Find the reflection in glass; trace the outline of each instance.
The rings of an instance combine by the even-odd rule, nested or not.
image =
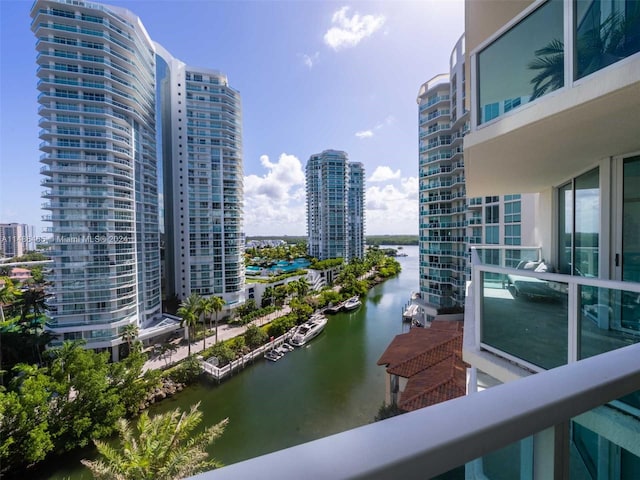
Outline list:
[[[572,182],[563,186],[558,189],[558,258],[558,272],[564,274],[571,274],[572,254],[573,211],[573,193]]]
[[[563,6],[562,0],[551,0],[532,13],[478,54],[479,114],[479,123],[484,123],[534,99],[564,86]]]
[[[574,480],[581,480],[587,478],[611,480],[616,479],[620,480],[640,478],[640,459],[637,438],[632,423],[636,421],[628,416],[620,415],[608,406],[602,406],[574,418],[571,422],[571,458],[569,479]]]
[[[580,291],[580,345],[579,358],[582,359],[640,342],[640,301],[637,293],[604,288],[581,286]]]
[[[580,176],[575,179],[575,226],[574,243],[575,247],[573,264],[574,264],[573,274],[576,275],[598,277],[598,253],[600,224],[599,220],[600,208],[599,175],[599,170],[595,169]]]
[[[632,0],[592,0],[575,2],[576,26],[576,79],[581,78],[640,51],[640,2]]]
[[[599,251],[600,209],[599,170],[595,169],[578,177],[573,182],[558,188],[558,272],[565,274],[594,277],[598,276]]]

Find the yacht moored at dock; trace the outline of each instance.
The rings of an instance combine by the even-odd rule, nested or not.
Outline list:
[[[307,321],[299,326],[294,333],[290,341],[290,344],[297,347],[302,346],[322,332],[327,323],[327,317],[320,314],[313,316]]]
[[[343,308],[345,311],[349,311],[354,310],[360,307],[362,303],[357,295],[353,297],[349,298],[344,304]]]

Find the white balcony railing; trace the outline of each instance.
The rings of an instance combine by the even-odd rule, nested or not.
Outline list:
[[[396,417],[191,477],[198,480],[218,480],[248,478],[272,478],[282,480],[308,478],[316,480],[353,478],[380,479],[427,479],[451,470],[525,438],[538,434],[532,441],[549,446],[544,434],[549,428],[565,425],[571,419],[623,396],[640,389],[640,368],[637,363],[640,353],[640,345],[633,345],[476,393]],[[561,436],[551,440],[551,451],[563,448]],[[552,462],[550,470],[544,478],[552,479],[559,470]],[[535,448],[533,455],[539,455],[545,448]]]

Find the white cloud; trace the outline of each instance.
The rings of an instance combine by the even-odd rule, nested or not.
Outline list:
[[[399,188],[391,184],[368,187],[366,194],[366,212],[367,234],[401,233],[412,234],[418,233],[418,180],[415,176],[401,179]]]
[[[390,167],[386,166],[378,166],[374,172],[371,176],[367,178],[367,182],[382,182],[387,181],[393,179],[400,179],[401,173],[399,169],[394,172]]]
[[[359,131],[355,133],[355,136],[361,139],[366,138],[370,138],[376,135],[374,131],[378,131],[384,127],[392,125],[395,121],[395,117],[389,114],[383,121],[378,123],[371,129]]]
[[[262,155],[259,160],[268,173],[261,176],[255,175],[247,175],[244,180],[245,206],[244,210],[245,232],[249,235],[304,235],[306,230],[305,189],[305,177],[300,160],[295,156],[282,153],[277,162],[272,162],[267,155]]]
[[[378,30],[384,25],[385,19],[384,15],[367,15],[361,16],[356,12],[350,17],[346,16],[351,8],[345,6],[333,13],[332,20],[332,27],[324,34],[324,43],[336,51],[343,48],[356,46],[363,39],[370,36]]]
[[[392,115],[388,115],[383,122],[378,123],[374,128],[378,130],[385,126],[389,126],[395,123],[395,117]]]
[[[316,52],[310,55],[306,54],[302,54],[301,56],[304,64],[310,69],[312,69],[314,65],[318,62],[320,54],[319,52]]]
[[[355,136],[361,139],[374,137],[372,136],[374,135],[373,131],[369,130],[363,130],[365,131],[360,131],[355,133]]]

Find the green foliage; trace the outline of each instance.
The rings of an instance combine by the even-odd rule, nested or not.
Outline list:
[[[19,257],[14,257],[9,261],[12,263],[24,262],[49,260],[49,257],[40,252],[34,251],[30,251]]]
[[[306,270],[301,269],[286,273],[275,276],[271,276],[267,279],[251,277],[246,277],[246,283],[272,283],[280,281],[290,277],[303,275],[306,274]]]
[[[109,354],[105,352],[99,354],[81,347],[79,343],[65,342],[61,347],[51,350],[54,358],[49,372],[56,384],[60,396],[64,401],[60,402],[56,414],[51,420],[52,431],[56,432],[58,447],[63,451],[86,446],[92,438],[103,438],[113,433],[115,421],[127,412],[121,397],[118,385],[112,382],[113,364],[109,364]]]
[[[236,356],[238,356],[244,354],[247,349],[246,341],[244,336],[238,336],[233,339],[230,344],[230,348],[232,349]]]
[[[377,414],[374,418],[374,421],[378,421],[393,417],[399,415],[403,414],[407,412],[399,408],[397,405],[393,404],[388,405],[383,403],[379,409]]]
[[[112,365],[112,384],[116,386],[120,394],[122,402],[127,414],[132,415],[138,412],[140,406],[149,391],[161,383],[161,373],[156,370],[148,370],[141,376],[140,374],[147,359],[147,357],[140,349],[134,348],[131,352],[128,357],[121,361]]]
[[[13,377],[6,390],[0,390],[0,474],[39,462],[52,452],[60,453],[84,446],[93,438],[105,438],[113,433],[117,419],[128,413],[137,412],[138,407],[150,387],[156,385],[159,379],[157,371],[142,375],[142,367],[147,357],[137,349],[133,349],[132,354],[120,363],[109,363],[109,355],[84,349],[80,343],[65,342],[62,346],[49,350],[48,363],[45,367],[18,363],[13,369]]]
[[[49,420],[55,413],[51,411],[54,406],[51,401],[51,391],[55,388],[51,377],[46,374],[46,370],[27,365],[22,365],[15,368],[16,376],[9,391],[0,391],[0,472],[5,472],[14,468],[35,463],[44,459],[55,447],[52,433],[49,428]]]
[[[83,464],[89,468],[96,479],[114,480],[177,480],[221,466],[219,462],[208,460],[207,447],[222,434],[228,422],[227,418],[195,435],[193,434],[202,420],[202,414],[198,409],[198,403],[187,413],[181,413],[179,409],[150,418],[147,412],[142,413],[134,430],[127,421],[120,419],[117,424],[119,443],[115,446],[98,440],[94,442],[103,459],[94,461],[82,460]]]
[[[235,359],[236,355],[234,351],[227,342],[221,342],[216,344],[212,347],[207,350],[207,355],[217,357],[219,362],[219,366],[221,367],[226,365],[234,359]]]
[[[277,337],[282,335],[288,331],[292,328],[296,326],[297,321],[297,317],[293,314],[289,314],[278,318],[272,321],[267,327],[267,337]]]
[[[291,314],[295,317],[297,325],[307,320],[313,313],[313,308],[308,304],[297,299],[293,299],[290,303],[291,310]]]
[[[250,315],[253,312],[258,310],[257,304],[253,298],[245,300],[247,301],[244,304],[236,308],[235,313],[241,317]]]
[[[336,304],[340,302],[342,298],[340,294],[334,290],[328,289],[330,290],[325,290],[320,293],[319,298],[319,306],[322,307],[326,306],[330,304]]]
[[[189,384],[194,382],[199,378],[202,373],[202,368],[199,361],[194,356],[190,356],[176,366],[166,371],[165,374],[172,380],[178,383]]]
[[[418,239],[418,235],[373,235],[366,237],[366,243],[369,245],[418,245],[419,241]]]
[[[334,258],[332,259],[328,259],[320,261],[317,261],[311,264],[310,268],[316,270],[323,270],[332,268],[337,267],[343,264],[344,260],[341,258]]]
[[[255,310],[248,314],[237,319],[236,322],[241,325],[245,325],[256,319],[269,314],[279,309],[272,304],[271,306],[264,307],[260,309]]]
[[[245,343],[249,348],[254,349],[261,345],[265,342],[267,338],[267,334],[261,329],[257,326],[253,324],[250,324],[243,335],[245,339]]]

